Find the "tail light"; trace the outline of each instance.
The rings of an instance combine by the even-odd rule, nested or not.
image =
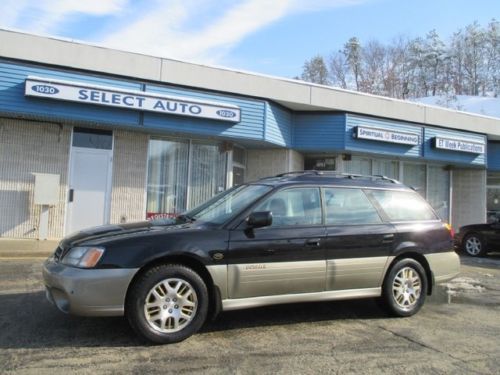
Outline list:
[[[451,225],[448,223],[444,223],[445,228],[448,230],[451,237],[453,239],[455,235],[455,232]]]

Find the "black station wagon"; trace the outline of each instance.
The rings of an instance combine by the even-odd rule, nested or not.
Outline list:
[[[126,316],[132,327],[140,336],[156,343],[178,342],[198,331],[208,317],[213,317],[221,311],[249,308],[273,304],[377,297],[393,316],[411,316],[419,310],[437,282],[449,280],[459,272],[459,260],[453,248],[450,226],[439,219],[431,207],[418,193],[396,181],[382,176],[363,176],[311,171],[284,174],[231,188],[198,207],[175,218],[164,221],[102,226],[79,232],[62,240],[55,253],[45,262],[43,272],[48,299],[63,312],[89,316]]]

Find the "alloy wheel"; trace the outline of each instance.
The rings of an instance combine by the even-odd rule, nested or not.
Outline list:
[[[422,282],[419,273],[411,267],[404,267],[398,272],[394,278],[392,288],[394,300],[399,307],[404,310],[407,311],[411,310],[418,302],[422,291]]]
[[[468,238],[467,239],[465,243],[465,248],[468,254],[474,256],[475,256],[479,255],[482,249],[482,244],[478,237],[472,236]]]
[[[176,278],[170,278],[162,281],[155,285],[148,293],[145,300],[144,309],[145,318],[149,325],[154,329],[162,333],[171,333],[180,331],[188,325],[195,318],[198,306],[198,298],[195,290],[190,283],[184,280]]]

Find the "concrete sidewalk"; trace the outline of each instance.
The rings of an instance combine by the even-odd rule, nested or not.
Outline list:
[[[11,258],[43,258],[47,257],[54,252],[58,245],[59,241],[57,240],[48,240],[42,241],[34,239],[8,239],[0,238],[0,259]]]

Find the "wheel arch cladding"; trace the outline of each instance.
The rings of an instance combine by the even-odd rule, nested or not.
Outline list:
[[[399,261],[403,259],[412,259],[418,262],[424,269],[426,274],[427,282],[427,295],[431,295],[433,290],[433,277],[431,269],[429,264],[426,258],[422,254],[415,252],[407,252],[400,254],[394,258],[388,268],[384,277],[384,283],[385,279],[394,265]]]

